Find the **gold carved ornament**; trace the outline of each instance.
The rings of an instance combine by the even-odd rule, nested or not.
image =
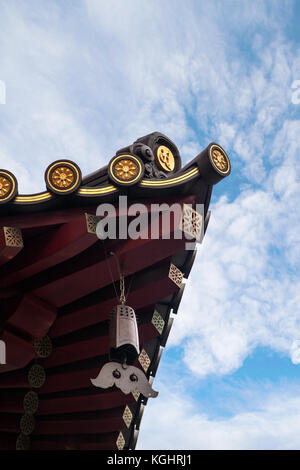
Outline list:
[[[0,198],[3,198],[9,194],[11,190],[12,186],[12,184],[9,179],[3,176],[0,176]]]
[[[41,365],[37,364],[34,364],[29,371],[28,376],[28,381],[32,388],[39,388],[43,386],[45,382],[46,378],[45,370],[44,369]]]
[[[23,405],[25,413],[30,414],[35,414],[38,408],[39,402],[38,394],[34,391],[30,391],[24,396]]]
[[[0,170],[0,203],[3,203],[8,202],[16,195],[17,191],[17,181],[13,174],[8,171],[4,170]]]
[[[190,236],[200,242],[201,237],[202,223],[202,216],[195,210],[186,204],[183,204],[183,212],[181,221],[180,226],[180,230],[182,230],[185,234]]]
[[[66,189],[72,186],[73,183],[75,179],[75,174],[73,170],[66,166],[60,166],[53,171],[52,176],[52,181],[53,185],[57,188],[61,188]]]
[[[75,163],[68,160],[64,161],[63,160],[55,162],[48,167],[45,174],[45,178],[47,187],[51,192],[58,194],[67,194],[71,193],[76,190],[79,186],[81,182],[81,172],[79,168]]]
[[[34,430],[35,426],[35,420],[33,415],[28,413],[26,413],[21,417],[20,424],[20,429],[22,434],[27,436],[31,434]]]
[[[180,288],[182,287],[183,275],[183,274],[175,265],[171,263],[170,266],[169,273],[168,277]]]
[[[127,404],[126,406],[123,415],[123,419],[128,429],[130,426],[133,418],[133,414]]]
[[[135,184],[142,178],[144,172],[144,168],[142,160],[138,157],[133,155],[127,154],[115,156],[109,163],[109,169],[108,173],[113,182],[125,186]]]
[[[114,170],[115,174],[119,179],[124,180],[128,180],[132,179],[137,175],[138,171],[138,165],[134,162],[130,160],[124,159],[123,160],[119,160],[114,167]]]
[[[37,356],[43,358],[49,357],[52,352],[52,343],[50,337],[46,335],[46,336],[38,340],[35,340],[33,344],[36,351]]]
[[[16,450],[29,450],[31,445],[29,436],[25,435],[21,433],[18,437],[16,443]]]
[[[224,174],[228,173],[230,169],[230,164],[229,160],[227,156],[222,150],[220,147],[213,146],[210,151],[211,159],[213,164],[219,172],[223,173]]]
[[[5,240],[7,246],[14,247],[19,247],[19,248],[23,247],[23,242],[21,230],[17,228],[13,227],[5,227],[3,228],[4,232]]]
[[[90,214],[85,213],[86,221],[87,232],[92,234],[96,234],[96,230],[98,222],[101,220],[101,217]]]
[[[163,171],[170,172],[174,170],[175,166],[175,159],[173,154],[171,150],[167,147],[163,145],[162,145],[157,148],[156,153],[156,158],[158,165]]]
[[[163,330],[164,330],[165,322],[164,320],[159,313],[155,310],[153,314],[151,322],[159,333],[162,334]],[[182,282],[182,279],[181,280]]]
[[[125,445],[125,441],[126,442],[122,432],[120,432],[117,439],[116,444],[116,445],[118,449],[119,450],[123,450]]]
[[[143,368],[146,373],[151,363],[151,361],[145,349],[143,349],[140,354],[138,358],[138,360]]]
[[[140,394],[141,393],[136,390],[132,391],[134,392],[131,392],[136,402],[137,401],[138,401]]]

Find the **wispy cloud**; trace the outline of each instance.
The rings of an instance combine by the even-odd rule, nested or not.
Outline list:
[[[191,397],[170,389],[170,386],[160,383],[161,398],[151,405],[151,409],[146,408],[143,419],[143,426],[139,434],[138,449],[193,449],[216,450],[248,450],[255,449],[262,450],[266,449],[285,450],[299,449],[300,417],[300,408],[299,387],[294,387],[288,392],[282,388],[275,390],[260,390],[259,395],[256,390],[247,391],[248,403],[243,411],[239,410],[230,418],[218,418],[212,419],[204,412],[199,412],[196,402],[191,399]],[[156,432],[153,432],[153,423],[155,423]]]
[[[213,140],[223,145],[230,155],[233,171],[230,177],[215,187],[210,225],[188,282],[184,298],[168,344],[181,348],[184,363],[196,377],[204,381],[207,376],[229,374],[241,367],[246,357],[258,346],[267,346],[288,356],[297,364],[297,342],[300,338],[299,291],[299,157],[300,108],[291,103],[291,83],[300,78],[300,50],[286,33],[293,14],[293,1],[199,1],[90,0],[59,3],[20,0],[1,3],[0,27],[1,31],[0,79],[6,82],[6,104],[0,107],[0,166],[16,173],[21,193],[30,193],[44,189],[43,172],[50,162],[64,156],[76,161],[86,174],[106,163],[117,149],[154,130],[160,130],[174,140],[181,150],[184,163]],[[148,404],[166,432],[173,427],[173,437],[166,444],[173,446],[212,448],[222,444],[223,448],[249,448],[263,445],[262,428],[272,436],[272,426],[277,434],[267,442],[268,446],[280,446],[280,432],[285,448],[297,446],[291,430],[299,431],[291,410],[299,408],[298,400],[291,392],[283,406],[287,416],[279,411],[279,400],[270,398],[268,406],[258,412],[241,411],[228,422],[213,422],[181,397],[163,392],[156,404]],[[176,422],[181,422],[187,439],[177,441]],[[144,445],[154,447],[161,444],[152,433]]]

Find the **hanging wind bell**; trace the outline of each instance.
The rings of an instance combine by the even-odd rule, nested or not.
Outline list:
[[[90,379],[93,385],[100,388],[108,388],[114,385],[126,394],[137,391],[146,397],[156,397],[158,392],[153,390],[146,376],[142,370],[132,365],[137,358],[140,352],[138,330],[135,312],[133,308],[126,305],[124,276],[120,273],[120,304],[112,309],[109,330],[109,342],[110,346],[109,355],[110,362],[104,365],[95,379]]]
[[[135,313],[133,309],[125,304],[125,284],[123,275],[121,275],[120,282],[120,304],[113,308],[111,315],[110,325],[109,329],[110,349],[109,355],[110,360],[114,360],[129,364],[133,364],[140,352],[139,347],[139,340],[137,323]]]

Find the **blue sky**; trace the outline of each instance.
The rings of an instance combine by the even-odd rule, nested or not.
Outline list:
[[[6,83],[6,105],[0,105],[0,166],[12,171],[18,178],[21,194],[44,190],[43,173],[49,163],[63,156],[77,162],[85,174],[105,164],[117,149],[150,132],[159,130],[175,141],[185,163],[212,141],[220,143],[229,154],[232,164],[232,175],[214,188],[211,222],[186,287],[185,294],[153,387],[160,390],[159,398],[148,402],[144,415],[137,448],[202,449],[300,449],[300,372],[299,198],[300,105],[292,102],[292,83],[300,78],[300,2],[283,0],[257,1],[128,0],[36,1],[0,1],[0,79]]]

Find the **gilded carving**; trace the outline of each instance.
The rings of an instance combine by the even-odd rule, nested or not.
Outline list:
[[[127,159],[123,159],[118,161],[114,167],[114,172],[117,178],[121,179],[122,180],[129,180],[133,178],[137,175],[139,169],[137,164],[131,160]]]
[[[135,401],[138,401],[140,394],[141,393],[136,390],[135,389],[132,393],[133,397],[134,397]]]
[[[86,216],[87,230],[88,233],[96,234],[96,228],[98,223],[101,219],[101,217],[86,213],[85,216]]]
[[[143,368],[146,373],[150,365],[151,361],[146,351],[143,349],[140,354],[138,360]]]
[[[35,414],[38,408],[39,402],[38,394],[37,393],[33,391],[29,391],[24,397],[23,403],[24,411],[27,413],[31,414]]]
[[[169,273],[169,277],[180,289],[182,285],[183,275],[183,274],[175,265],[171,263]]]
[[[12,187],[12,183],[6,177],[2,176],[0,176],[0,198],[4,197],[10,192]]]
[[[30,385],[34,388],[38,388],[42,387],[45,382],[46,378],[45,370],[42,366],[38,364],[34,364],[29,371],[28,376],[28,380]]]
[[[56,168],[55,168],[53,172],[51,177],[53,185],[58,188],[68,189],[73,183],[75,179],[75,172],[70,168],[66,166],[60,166]]]
[[[184,233],[194,238],[198,241],[201,239],[202,219],[201,215],[196,211],[192,208],[186,204],[184,204],[183,207],[183,213],[181,221],[180,228]]]
[[[37,356],[43,358],[45,358],[49,356],[52,352],[52,343],[50,338],[46,334],[46,336],[38,340],[34,341],[34,347],[36,351]]]
[[[160,168],[165,171],[170,172],[174,170],[175,166],[175,159],[173,154],[171,150],[167,147],[163,145],[162,145],[157,148],[156,154],[157,156],[157,162]]]
[[[130,427],[133,417],[132,413],[129,407],[126,405],[123,415],[123,419],[128,429]]]
[[[29,450],[30,448],[30,440],[29,436],[22,434],[20,434],[17,439],[16,444],[16,450]]]
[[[116,443],[118,450],[123,450],[125,445],[125,439],[122,432],[120,432],[118,437]]]
[[[35,420],[33,415],[31,414],[25,413],[21,418],[20,423],[20,427],[21,433],[27,436],[31,434],[34,430],[35,426]]]
[[[6,246],[13,247],[23,247],[23,241],[21,231],[20,229],[13,227],[4,227],[4,234],[5,238]]]
[[[155,310],[153,314],[151,322],[160,334],[162,334],[164,328],[165,322],[164,320],[159,313]]]
[[[219,151],[219,150],[215,149],[212,151],[212,155],[213,161],[216,167],[220,170],[224,172],[225,171],[228,169],[228,162],[224,155]]]

